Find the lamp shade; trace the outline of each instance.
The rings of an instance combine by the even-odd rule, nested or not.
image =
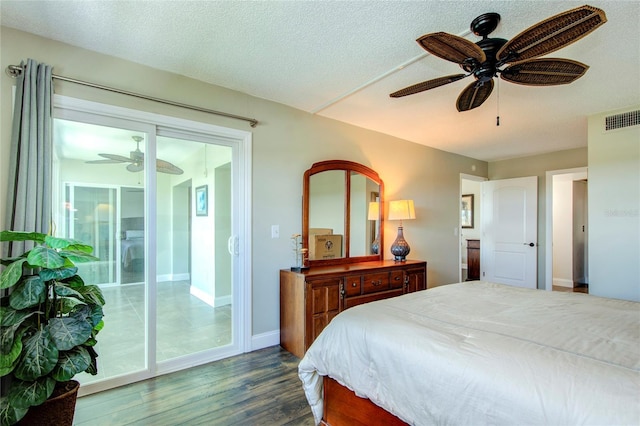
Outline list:
[[[390,201],[389,206],[389,211],[388,220],[403,220],[414,219],[416,218],[414,204],[413,200],[397,200],[395,201]]]
[[[368,216],[368,220],[378,220],[379,218],[379,202],[375,201],[369,203]]]

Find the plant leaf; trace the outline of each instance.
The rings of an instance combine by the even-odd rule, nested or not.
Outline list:
[[[64,280],[64,284],[71,288],[78,289],[76,288],[82,287],[85,285],[83,280],[80,275],[75,275],[73,276],[68,278]]]
[[[54,249],[41,245],[33,248],[29,253],[27,257],[28,263],[33,266],[51,269],[61,268],[65,263],[64,258]]]
[[[15,344],[15,339],[21,339],[22,333],[16,334],[25,320],[31,316],[40,313],[36,311],[16,311],[9,307],[1,307],[0,311],[2,314],[2,320],[0,323],[0,351],[3,355],[9,353]],[[23,331],[27,329],[26,326]]]
[[[14,345],[15,338],[16,332],[19,328],[21,324],[16,324],[9,326],[4,326],[0,328],[0,351],[3,355],[11,351],[11,350]]]
[[[14,369],[17,364],[17,360],[21,354],[22,347],[22,342],[21,338],[22,334],[20,332],[15,340],[11,349],[8,353],[4,354],[0,357],[0,377],[4,376],[10,373]]]
[[[75,243],[75,240],[70,239],[51,236],[47,235],[49,236],[45,236],[44,243],[48,246],[54,249],[64,249]]]
[[[0,399],[0,424],[1,426],[17,424],[16,423],[27,414],[28,409],[19,409],[9,404],[9,397],[2,396]]]
[[[83,263],[93,261],[99,261],[100,259],[84,251],[76,250],[70,251],[72,250],[61,250],[59,253],[60,255],[69,259],[77,263]]]
[[[40,272],[40,276],[43,281],[58,280],[62,280],[67,279],[77,274],[77,269],[74,265],[70,267],[59,267],[55,269],[42,269]]]
[[[5,326],[9,326],[17,324],[21,324],[25,319],[32,315],[41,313],[43,312],[30,310],[26,311],[17,311],[9,307],[0,307],[0,325],[4,327]]]
[[[60,351],[58,363],[52,372],[52,376],[58,381],[66,381],[70,380],[77,374],[85,371],[90,365],[91,361],[91,357],[88,351],[83,346],[78,346],[68,351]]]
[[[18,380],[13,382],[8,394],[9,404],[17,408],[27,408],[42,404],[53,392],[56,381],[52,377],[48,376],[34,381],[24,381]]]
[[[74,244],[71,245],[67,247],[68,250],[73,251],[78,251],[88,253],[90,254],[93,253],[93,247],[90,245],[88,245],[78,241],[74,241]]]
[[[59,297],[57,301],[59,310],[60,313],[64,314],[68,314],[73,311],[78,309],[79,306],[85,306],[86,304],[85,302],[76,298],[72,297]]]
[[[50,335],[58,350],[69,350],[75,346],[82,344],[91,337],[92,325],[82,316],[78,317],[73,314],[68,317],[51,319],[45,328],[49,330]]]
[[[38,275],[24,277],[13,290],[9,298],[10,306],[17,310],[33,307],[45,301],[46,295],[46,288],[45,284]]]
[[[78,289],[78,290],[84,297],[87,302],[91,304],[96,304],[102,306],[105,304],[105,300],[101,290],[97,285],[87,285]]]
[[[36,333],[23,341],[23,354],[14,370],[14,375],[19,379],[27,381],[31,381],[47,374],[52,371],[56,364],[58,359],[58,350],[50,337],[49,332],[46,328],[37,331]]]
[[[0,275],[0,289],[3,289],[11,287],[17,283],[20,279],[22,275],[23,264],[28,260],[25,258],[21,258],[7,266]]]
[[[45,241],[46,235],[41,233],[33,232],[9,231],[2,231],[0,234],[0,241],[34,241],[39,243],[43,243]]]
[[[91,312],[87,319],[91,324],[94,330],[98,331],[102,329],[103,325],[102,317],[103,319],[104,313],[101,305],[91,305]]]
[[[69,296],[79,298],[77,299],[83,300],[84,298],[82,294],[63,283],[59,282],[55,284],[54,289],[55,293],[59,296],[66,297],[64,296]]]

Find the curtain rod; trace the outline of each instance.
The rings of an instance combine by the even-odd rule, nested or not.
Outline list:
[[[241,116],[209,109],[190,105],[131,92],[119,89],[79,80],[58,75],[52,74],[52,78],[68,82],[117,93],[165,104],[212,114],[249,122],[252,128],[258,124],[258,120],[251,118]],[[14,65],[8,65],[6,72],[12,77],[16,78],[23,70],[22,66]]]

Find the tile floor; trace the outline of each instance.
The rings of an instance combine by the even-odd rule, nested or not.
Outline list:
[[[158,283],[157,324],[157,361],[162,361],[208,349],[225,345],[231,343],[231,305],[214,308],[189,293],[190,281],[170,281]],[[76,377],[83,384],[90,383],[107,378],[144,369],[145,322],[144,284],[129,284],[116,286],[102,288],[106,302],[104,309],[104,327],[97,336],[98,368],[98,375],[94,376],[84,373]]]

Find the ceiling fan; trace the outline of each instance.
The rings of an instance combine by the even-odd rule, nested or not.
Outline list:
[[[144,139],[140,136],[132,136],[132,138],[136,143],[136,151],[130,151],[130,156],[128,157],[116,154],[100,153],[98,155],[105,158],[104,160],[97,160],[87,161],[87,163],[94,164],[102,164],[131,163],[126,166],[127,170],[131,172],[138,172],[144,170],[144,153],[139,148],[139,143]],[[158,172],[176,175],[180,175],[183,174],[183,170],[171,163],[157,158],[156,163],[156,169]]]
[[[454,74],[418,83],[390,94],[394,98],[415,94],[451,83],[472,75],[476,79],[462,91],[457,100],[456,106],[459,112],[471,110],[481,105],[492,93],[494,86],[493,78],[499,76],[506,81],[525,85],[546,86],[571,83],[582,76],[588,69],[587,65],[569,59],[537,58],[562,48],[587,35],[606,22],[606,16],[603,10],[586,5],[553,16],[536,24],[509,40],[487,37],[497,26],[500,20],[499,13],[486,13],[475,18],[470,25],[471,32],[483,39],[475,43],[461,37],[443,32],[427,34],[417,39],[420,46],[428,52],[443,59],[459,64],[466,74]]]

